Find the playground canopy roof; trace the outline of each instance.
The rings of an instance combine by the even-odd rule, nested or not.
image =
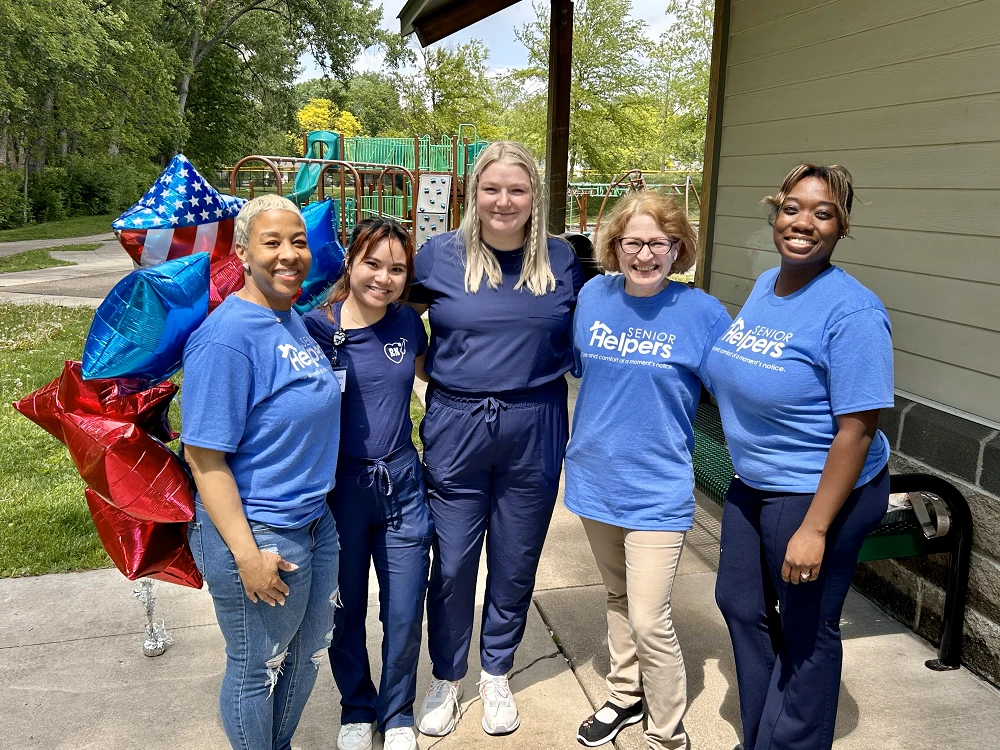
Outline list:
[[[416,34],[422,46],[432,44],[518,2],[520,0],[409,0],[399,14],[402,35]]]

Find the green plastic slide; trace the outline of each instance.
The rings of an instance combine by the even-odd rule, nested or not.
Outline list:
[[[294,191],[284,196],[301,206],[306,204],[316,189],[318,177],[323,164],[307,163],[300,165],[295,177]],[[339,147],[339,133],[323,130],[309,132],[307,138],[307,145],[308,149],[305,157],[312,159],[338,159],[340,154]]]

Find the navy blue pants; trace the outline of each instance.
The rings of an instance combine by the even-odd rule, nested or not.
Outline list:
[[[555,503],[568,434],[566,381],[561,379],[532,390],[494,395],[458,394],[433,386],[428,389],[428,408],[421,428],[428,499],[436,531],[427,606],[429,651],[436,679],[458,680],[466,676],[472,632],[478,564],[485,537],[488,569],[480,644],[482,668],[489,674],[504,675],[510,671],[516,649],[523,635],[540,555]]]
[[[734,649],[745,750],[829,750],[832,746],[839,695],[842,661],[840,618],[864,538],[878,526],[886,511],[889,491],[889,470],[883,469],[876,477],[850,494],[827,534],[825,554],[817,580],[793,586],[780,580],[787,543],[802,523],[814,495],[810,494],[785,494],[755,490],[736,478],[730,484],[723,515],[716,597],[730,633]]]
[[[335,625],[330,657],[334,677],[341,694],[342,724],[377,722],[378,730],[414,725],[413,712],[424,603],[429,571],[429,554],[434,528],[428,510],[420,460],[415,448],[409,443],[379,461],[339,458],[336,486],[327,498],[340,532],[340,566],[339,583],[342,606],[335,612]],[[374,562],[379,588],[380,621],[383,625],[381,682],[377,692],[372,680],[366,643],[366,622],[370,560]]]

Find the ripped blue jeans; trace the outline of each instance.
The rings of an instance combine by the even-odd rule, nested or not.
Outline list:
[[[195,521],[189,524],[189,539],[194,556],[212,595],[217,618],[226,643],[227,662],[220,693],[220,709],[224,728],[232,747],[238,750],[290,750],[292,737],[315,682],[319,666],[331,642],[337,593],[339,546],[335,521],[327,508],[319,519],[297,529],[277,528],[254,522],[249,523],[259,548],[277,552],[283,559],[299,566],[296,571],[279,573],[289,589],[284,606],[271,606],[259,600],[255,604],[246,595],[233,557],[199,500],[195,507]]]

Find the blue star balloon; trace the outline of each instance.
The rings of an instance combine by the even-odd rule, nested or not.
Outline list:
[[[338,240],[336,228],[338,219],[336,209],[331,198],[308,205],[302,211],[306,226],[308,243],[312,256],[312,262],[309,273],[302,285],[302,293],[293,308],[300,313],[307,312],[321,303],[326,293],[340,275],[344,267],[345,250]]]
[[[200,253],[167,261],[153,267],[136,269],[117,284],[97,310],[84,346],[82,366],[84,379],[127,377],[142,378],[154,383],[161,382],[180,370],[184,345],[190,335],[207,317],[209,294],[209,253]]]

